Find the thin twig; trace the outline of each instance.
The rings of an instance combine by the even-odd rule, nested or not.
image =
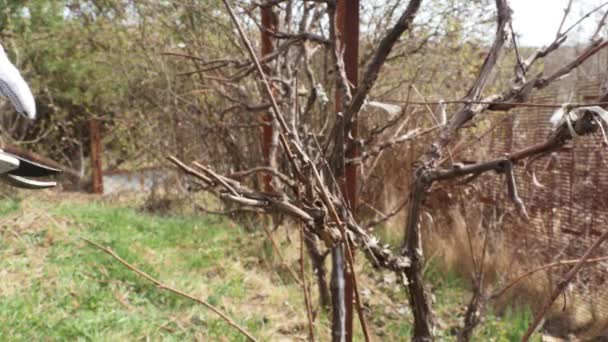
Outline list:
[[[288,263],[287,263],[280,250],[280,248],[274,239],[271,232],[266,224],[264,224],[263,227],[264,230],[273,247],[279,258],[281,262],[286,268],[292,277],[296,282],[299,286],[303,286],[302,282],[301,281],[293,270]]]
[[[86,238],[80,237],[84,241],[109,255],[118,261],[130,270],[151,282],[155,284],[159,289],[168,291],[180,296],[201,304],[219,316],[228,324],[234,328],[251,341],[257,341],[253,336],[241,327],[233,320],[217,308],[206,301],[192,296],[186,293],[168,286],[144,272],[127,262],[112,250]]]
[[[549,298],[545,302],[542,308],[537,312],[533,321],[528,328],[525,334],[522,338],[522,342],[527,342],[531,336],[533,334],[545,315],[548,311],[557,297],[564,291],[567,286],[574,278],[583,265],[585,264],[595,250],[599,248],[604,241],[608,239],[608,230],[606,230],[585,253],[563,278],[556,287]]]
[[[383,223],[387,221],[396,215],[404,208],[405,208],[409,201],[409,197],[406,197],[406,199],[396,206],[389,212],[388,213],[384,213],[378,212],[382,216],[378,218],[366,223],[365,228],[365,229],[369,229]]]
[[[557,31],[556,34],[556,39],[557,39],[566,34],[568,32],[563,33],[561,32],[565,22],[570,12],[573,0],[569,0],[567,6],[563,9],[564,14],[561,21]]]
[[[300,273],[302,281],[302,286],[304,294],[304,298],[307,312],[308,323],[309,329],[309,341],[314,342],[315,341],[314,328],[314,321],[310,299],[308,287],[306,281],[304,262],[304,242],[305,240],[304,229],[301,224],[299,224],[300,236]]]
[[[290,130],[276,100],[269,82],[260,62],[249,40],[235,14],[233,9],[228,0],[222,0],[238,32],[240,37],[244,43],[251,59],[254,63],[257,71],[264,87],[264,91],[271,103],[273,118],[278,122],[279,126],[283,132],[279,135],[280,139],[279,140],[290,162],[294,168],[294,170],[301,178],[301,172],[299,167],[295,161],[294,156],[284,134],[290,136],[293,134]]]
[[[608,1],[604,2],[581,17],[574,23],[570,26],[561,34],[562,36],[567,34],[574,28],[584,20],[591,16],[594,13],[598,11],[605,6],[608,5]]]
[[[562,103],[543,104],[527,102],[516,102],[494,101],[459,100],[445,100],[441,101],[437,100],[429,101],[425,102],[421,101],[408,101],[389,98],[381,97],[374,97],[377,99],[382,101],[405,104],[415,106],[438,105],[442,103],[447,104],[471,104],[494,105],[499,105],[519,107],[544,108],[561,108],[564,104]],[[603,106],[608,105],[608,102],[596,102],[594,103],[574,103],[570,104],[571,108],[575,108],[591,106]]]
[[[427,102],[427,104],[425,106],[430,115],[429,115],[436,126],[441,126],[441,123],[440,123],[432,109],[430,107],[423,94],[417,89],[413,83],[411,86],[411,87],[416,93],[423,101],[423,102]]]
[[[518,49],[516,36],[512,25],[512,22],[510,20],[509,25],[509,26],[512,38],[516,59],[515,75],[518,78],[517,81],[524,81],[525,73],[526,73],[526,69],[523,63],[522,62],[521,56]]]
[[[580,262],[580,259],[575,259],[573,260],[564,260],[555,262],[548,264],[543,265],[528,271],[519,276],[512,281],[506,286],[502,289],[491,296],[492,299],[495,299],[505,294],[505,293],[519,282],[528,277],[538,272],[549,269],[564,266],[576,264]],[[583,263],[588,264],[596,263],[604,261],[608,261],[608,256],[603,256],[605,257],[600,257],[588,259]]]
[[[280,114],[281,112],[265,73],[259,59],[257,57],[249,40],[245,34],[243,29],[234,12],[233,8],[227,0],[222,0],[238,32],[246,47],[247,51],[255,65],[263,84],[265,92],[269,99],[273,110],[274,118],[277,120],[281,127],[285,132],[289,132],[289,128],[284,118]]]
[[[607,17],[608,17],[608,11],[606,11],[603,15],[598,24],[595,31],[590,40],[593,41],[595,41],[597,37],[600,33],[603,26],[605,25]]]
[[[478,142],[492,132],[503,123],[507,121],[511,116],[505,116],[498,120],[489,127],[488,129],[478,136],[474,137],[468,141],[461,143],[457,144],[451,151],[453,156],[456,156],[469,147],[474,144]],[[442,164],[448,158],[444,157],[444,158],[440,160],[438,164]]]

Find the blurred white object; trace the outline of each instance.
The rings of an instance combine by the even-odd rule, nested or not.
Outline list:
[[[319,100],[320,104],[324,106],[328,104],[329,103],[329,99],[321,83],[319,83],[315,86],[314,90],[315,88],[316,95]]]
[[[569,103],[565,103],[558,109],[554,112],[549,121],[554,129],[558,126],[565,120],[566,114],[569,114],[569,108],[570,104]]]
[[[11,155],[7,154],[0,150],[0,174],[5,174],[18,168],[20,164],[19,160]]]
[[[17,69],[8,58],[2,46],[0,44],[0,92],[8,98],[18,112],[30,119],[35,119],[36,113],[36,107],[34,98],[30,88]]]
[[[402,108],[400,106],[381,102],[375,101],[369,101],[365,103],[367,104],[366,105],[380,109],[384,111],[390,115],[392,117],[400,113],[401,113]]]
[[[567,126],[573,139],[578,137],[578,135],[574,129],[572,122],[578,118],[578,112],[591,112],[595,115],[595,119],[598,120],[599,126],[604,140],[604,144],[608,146],[608,137],[604,125],[608,126],[608,111],[598,106],[591,106],[579,107],[572,109],[570,104],[567,103],[562,105],[559,109],[555,111],[549,120],[554,130],[558,127],[565,123]]]
[[[556,129],[564,123],[566,123],[572,138],[575,139],[579,136],[574,129],[572,122],[578,118],[576,111],[581,108],[572,109],[570,103],[565,103],[557,110],[554,113],[549,120],[554,130]]]
[[[581,112],[588,111],[592,112],[598,117],[606,124],[608,125],[608,112],[602,108],[598,106],[592,106],[578,107],[574,109],[570,109],[570,104],[565,104],[554,112],[550,119],[550,123],[551,123],[554,129],[560,125],[565,122],[569,122],[578,118],[577,112]]]
[[[441,120],[440,123],[441,126],[446,126],[447,124],[447,114],[445,101],[442,98],[439,102],[440,110],[441,110],[440,115]]]
[[[0,149],[0,180],[12,186],[21,188],[32,189],[41,189],[53,187],[57,184],[53,181],[48,181],[32,180],[24,177],[42,177],[59,174],[62,171],[54,169],[5,152]],[[8,98],[17,111],[29,119],[33,120],[36,116],[36,107],[34,97],[29,87],[17,69],[8,58],[2,46],[0,44],[0,93]]]

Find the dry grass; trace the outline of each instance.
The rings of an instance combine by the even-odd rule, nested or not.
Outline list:
[[[455,272],[466,282],[467,288],[471,286],[471,276],[475,269],[471,250],[475,255],[475,260],[479,263],[486,231],[490,235],[483,267],[485,271],[484,291],[488,294],[496,293],[520,275],[539,266],[538,260],[525,254],[512,241],[519,241],[508,234],[517,234],[517,227],[510,222],[497,227],[492,222],[488,228],[482,224],[480,211],[469,210],[467,218],[458,206],[453,206],[442,213],[450,219],[434,221],[427,218],[423,223],[427,227],[424,238],[427,255],[439,263],[439,267],[448,272]],[[553,335],[568,338],[576,337],[585,340],[606,334],[608,325],[608,310],[596,307],[593,296],[602,296],[602,293],[588,293],[582,296],[580,291],[567,291],[554,305],[546,318],[545,331]],[[537,311],[559,279],[555,274],[556,268],[535,273],[523,279],[510,289],[488,303],[495,313],[504,313],[515,308],[529,308]]]

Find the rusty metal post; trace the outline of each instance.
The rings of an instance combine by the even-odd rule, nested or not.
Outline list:
[[[101,138],[100,125],[97,119],[94,118],[89,120],[89,128],[91,149],[90,152],[92,176],[92,192],[98,194],[103,194],[103,176],[101,156]]]
[[[345,72],[351,86],[351,90],[354,94],[358,85],[359,23],[359,0],[337,0],[336,15],[336,25],[337,37],[340,41],[344,49],[344,62]],[[352,212],[356,215],[357,203],[357,164],[349,164],[345,166],[344,175],[337,175],[344,180],[340,182],[342,186],[341,192],[344,194]],[[344,289],[345,315],[345,333],[346,341],[352,341],[353,337],[353,312],[354,292],[352,278],[347,274],[345,277]],[[351,132],[344,132],[344,141],[357,138],[357,123],[353,122]],[[347,159],[357,157],[360,152],[357,146],[352,145],[352,148],[347,148],[345,156]],[[336,112],[342,111],[340,95],[338,91],[336,94]],[[351,273],[355,270],[349,270]]]
[[[343,41],[345,45],[344,61],[345,65],[345,71],[348,79],[352,86],[353,95],[358,85],[359,43],[359,0],[340,0],[346,2],[344,26],[340,28],[343,33]],[[346,185],[346,196],[352,212],[356,214],[357,206],[357,164],[348,164],[345,169]],[[360,152],[358,145],[352,145],[354,146],[346,151],[346,158],[354,158],[359,156]],[[356,121],[352,126],[351,132],[345,132],[346,135],[345,140],[350,135],[353,139],[357,139],[358,133],[358,126]]]
[[[272,53],[274,49],[269,31],[276,31],[278,22],[278,19],[273,10],[272,5],[261,6],[261,20],[262,24],[261,37],[261,51],[262,57]],[[270,166],[270,153],[271,149],[273,132],[272,121],[272,115],[269,113],[264,113],[261,119],[264,124],[262,127],[262,153],[265,164]],[[272,192],[271,178],[270,174],[265,173],[262,177],[263,181],[263,187],[264,191]],[[266,74],[270,73],[270,68],[264,65],[264,70]]]

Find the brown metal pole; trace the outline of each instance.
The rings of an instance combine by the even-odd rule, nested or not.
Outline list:
[[[346,2],[344,27],[342,28],[345,51],[344,55],[345,71],[351,86],[351,92],[354,94],[358,85],[359,41],[359,0],[341,0]],[[357,164],[351,163],[345,167],[346,187],[346,196],[352,212],[355,213],[357,209]],[[358,145],[352,145],[354,146],[346,151],[346,159],[358,157],[360,153]],[[353,139],[357,139],[358,133],[358,124],[354,121],[350,134]],[[346,136],[345,139],[348,139],[349,132],[345,132]]]
[[[337,36],[340,40],[344,49],[344,64],[346,75],[351,86],[351,92],[354,93],[358,84],[359,24],[359,0],[338,0],[336,11]],[[344,175],[339,175],[344,181],[339,183],[342,185],[342,192],[345,196],[352,212],[355,214],[357,207],[357,165],[352,163],[347,165],[344,170]],[[346,321],[345,332],[346,341],[352,341],[353,337],[353,311],[354,293],[352,277],[346,273],[344,286],[345,316]],[[350,132],[344,132],[344,141],[348,141],[351,137],[356,140],[358,131],[356,122],[354,122]],[[356,145],[346,150],[345,158],[353,158],[359,156],[359,149]],[[342,111],[339,91],[336,94],[336,112]],[[351,273],[355,270],[349,270]]]
[[[276,31],[278,22],[277,15],[273,12],[272,5],[261,6],[261,19],[262,23],[261,38],[261,50],[262,56],[270,54],[274,51],[274,49],[269,31]],[[265,164],[270,166],[270,153],[272,142],[273,131],[272,122],[272,115],[269,113],[265,113],[262,117],[262,122],[266,124],[262,126],[262,152]],[[263,189],[268,192],[272,192],[271,178],[270,174],[265,173],[263,176]],[[270,68],[264,65],[265,73],[270,73]]]
[[[98,120],[93,118],[94,119],[89,120],[89,126],[91,145],[91,149],[90,153],[92,174],[92,192],[98,194],[103,194],[103,178],[101,156],[101,138],[100,125]]]

